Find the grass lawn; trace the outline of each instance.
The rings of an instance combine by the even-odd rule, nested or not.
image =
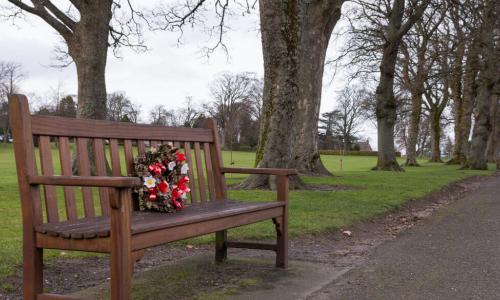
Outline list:
[[[453,181],[472,176],[489,174],[493,171],[471,171],[457,170],[457,166],[450,166],[422,162],[421,168],[408,168],[406,172],[400,173],[369,171],[376,161],[376,157],[343,157],[343,172],[340,171],[340,156],[322,156],[323,161],[328,169],[334,173],[334,177],[305,177],[306,183],[350,185],[355,189],[334,192],[318,191],[292,191],[290,195],[290,236],[294,236],[319,232],[343,227],[395,209],[408,200],[420,197]],[[14,157],[12,146],[0,143],[0,279],[11,274],[16,266],[22,263],[21,248],[21,216]],[[230,237],[263,239],[274,237],[274,228],[269,221],[235,229],[229,232]],[[234,199],[266,200],[275,199],[275,192],[258,190],[259,191],[229,191],[230,197]],[[253,167],[254,153],[233,152],[234,167]],[[226,178],[229,184],[241,181],[246,175],[227,174]],[[214,235],[192,239],[189,243],[201,243],[211,241]],[[46,251],[47,258],[63,255],[61,251]],[[225,165],[229,166],[229,152],[224,152]]]

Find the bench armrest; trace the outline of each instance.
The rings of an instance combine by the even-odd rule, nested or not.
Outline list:
[[[269,168],[238,168],[226,167],[222,167],[221,169],[221,173],[233,173],[254,174],[273,175],[277,175],[286,176],[298,175],[298,173],[296,169],[291,169]]]
[[[142,183],[140,179],[136,177],[124,177],[96,176],[29,176],[28,180],[31,185],[36,185],[41,184],[46,185],[69,186],[103,187],[124,188],[129,188],[141,185]]]

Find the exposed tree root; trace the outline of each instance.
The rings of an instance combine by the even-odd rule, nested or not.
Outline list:
[[[276,190],[276,178],[277,177],[273,176],[254,174],[247,177],[244,181],[234,187],[237,189],[265,189]],[[306,189],[307,185],[303,182],[299,176],[291,176],[289,179],[289,190]]]
[[[443,163],[443,161],[439,158],[432,158],[427,162],[436,163]]]
[[[420,165],[417,161],[412,159],[413,160],[405,160],[407,161],[400,166],[402,167],[420,167]]]
[[[474,162],[467,162],[459,169],[462,170],[488,170],[488,167],[486,163]]]
[[[445,161],[445,165],[461,165],[462,163],[461,161],[455,158],[453,158],[451,159],[446,162]]]
[[[395,160],[393,161],[384,163],[383,165],[382,163],[376,164],[378,165],[374,167],[370,170],[377,171],[388,171],[403,172],[405,171]]]

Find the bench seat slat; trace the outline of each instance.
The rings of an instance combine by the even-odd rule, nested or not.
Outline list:
[[[256,211],[270,209],[285,205],[281,202],[242,202],[225,200],[227,201],[219,201],[207,202],[190,206],[181,211],[170,214],[166,214],[150,212],[132,212],[132,234],[136,234],[188,224],[196,223],[214,219]],[[40,233],[63,238],[81,239],[85,238],[88,239],[100,237],[108,237],[110,234],[110,218],[106,216],[100,216],[92,218],[88,218],[57,223],[48,223],[37,226],[36,231]]]

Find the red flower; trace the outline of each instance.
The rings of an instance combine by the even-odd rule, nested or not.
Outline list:
[[[171,199],[172,201],[173,206],[178,210],[182,209],[183,208],[183,204],[181,198],[184,193],[184,192],[174,185],[172,191]]]
[[[157,184],[158,189],[163,193],[165,194],[166,193],[169,191],[169,186],[167,182],[163,180],[162,182],[161,180],[161,182]]]
[[[173,206],[177,209],[175,210],[179,210],[183,208],[183,205],[181,201],[176,200],[172,200],[172,202]]]
[[[174,185],[172,189],[172,195],[171,193],[172,200],[176,200],[180,198],[181,198],[181,197],[184,192],[181,190],[175,185]]]
[[[156,188],[150,188],[149,191],[149,200],[154,201],[156,201],[157,197],[157,192]]]
[[[178,151],[174,154],[176,154],[176,161],[185,161],[186,159],[186,158],[185,154]]]
[[[179,179],[178,184],[179,185],[184,185],[190,182],[190,180],[188,176],[183,176]]]
[[[152,165],[148,166],[148,171],[149,171],[155,174],[155,175],[159,175],[160,174],[166,170],[166,167],[162,164],[158,162],[156,162]]]
[[[190,189],[187,184],[189,184],[190,180],[188,176],[182,176],[179,180],[177,184],[177,186],[179,189],[185,193],[191,192],[190,191]]]

